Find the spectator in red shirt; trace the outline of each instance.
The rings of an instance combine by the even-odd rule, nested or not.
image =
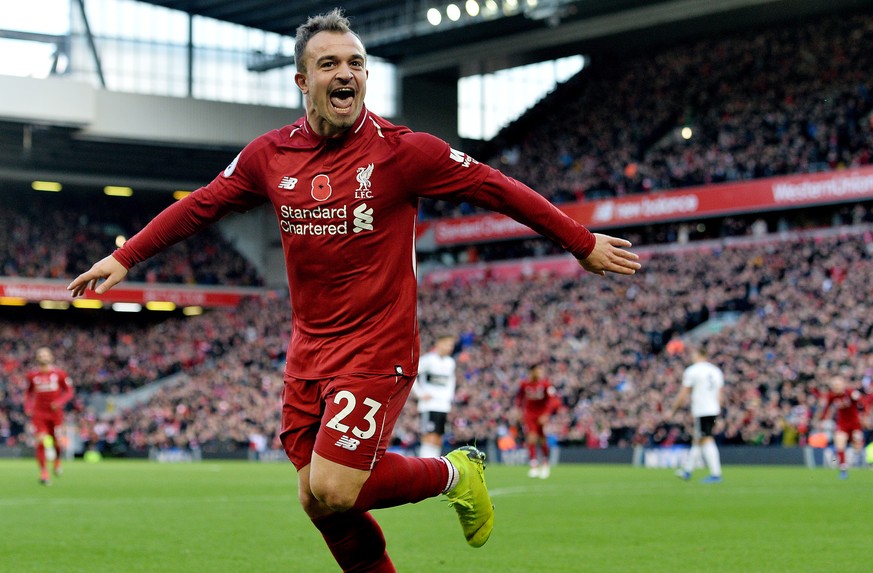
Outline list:
[[[53,448],[54,457],[53,468],[56,476],[61,475],[62,444],[58,430],[62,427],[64,406],[72,399],[74,394],[72,384],[66,372],[55,365],[52,351],[47,347],[39,347],[36,352],[35,357],[38,368],[27,373],[27,387],[25,393],[25,413],[30,416],[35,433],[35,455],[40,471],[40,483],[50,486],[50,479],[47,467],[47,448]]]

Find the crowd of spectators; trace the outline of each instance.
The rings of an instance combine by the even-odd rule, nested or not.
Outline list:
[[[100,413],[88,407],[95,397],[112,398],[175,374],[194,374],[201,368],[212,370],[223,360],[231,360],[245,367],[255,366],[266,358],[274,362],[282,362],[289,337],[290,319],[286,294],[271,293],[266,296],[246,299],[234,309],[216,310],[195,317],[169,316],[159,321],[149,320],[133,321],[128,314],[122,319],[108,311],[80,311],[54,315],[54,320],[47,322],[45,317],[4,316],[0,329],[0,443],[15,444],[25,438],[26,420],[23,410],[23,397],[26,371],[34,368],[33,354],[37,347],[46,346],[54,349],[58,364],[68,372],[76,389],[76,398],[70,408],[81,418],[93,425]]]
[[[794,445],[809,431],[810,417],[818,404],[812,388],[823,386],[831,375],[844,371],[854,383],[873,391],[873,292],[873,233],[867,225],[864,232],[781,242],[767,238],[731,248],[720,244],[647,257],[644,273],[630,280],[557,280],[548,276],[528,278],[514,283],[479,283],[425,287],[421,307],[425,333],[457,331],[464,345],[458,359],[461,370],[457,408],[451,415],[455,439],[462,441],[500,437],[519,423],[513,410],[513,395],[532,362],[544,361],[565,405],[550,429],[562,440],[591,446],[653,444],[676,438],[669,430],[675,421],[663,419],[678,391],[688,356],[679,349],[690,330],[704,321],[735,312],[740,320],[705,339],[713,360],[726,372],[726,418],[717,430],[721,441],[729,444]],[[414,416],[407,417],[402,433],[414,433]],[[463,306],[448,314],[444,309],[455,300],[464,300]]]
[[[134,451],[169,450],[176,449],[225,452],[245,450],[256,447],[258,440],[264,440],[258,448],[282,449],[278,437],[280,422],[279,399],[283,383],[281,372],[282,364],[263,356],[253,362],[241,361],[238,355],[233,354],[217,360],[207,368],[196,368],[159,389],[144,406],[124,410],[116,415],[98,417],[92,413],[79,417],[77,430],[85,447],[99,451],[105,455],[124,456]]]
[[[804,438],[817,403],[813,390],[835,372],[848,370],[853,381],[869,386],[873,372],[873,226],[868,224],[791,239],[771,234],[735,244],[720,241],[689,244],[683,249],[650,249],[645,255],[645,271],[635,276],[618,278],[534,276],[509,281],[485,280],[421,286],[420,313],[425,347],[441,332],[458,332],[460,342],[457,404],[450,416],[450,440],[458,442],[495,440],[514,431],[519,421],[511,403],[518,384],[533,361],[544,361],[564,405],[549,429],[563,442],[595,447],[669,443],[676,439],[676,421],[663,419],[675,394],[688,357],[677,349],[696,325],[734,313],[740,318],[705,339],[713,360],[726,372],[726,417],[717,429],[720,442],[733,444],[794,445]],[[85,324],[45,329],[34,323],[4,326],[0,340],[6,358],[0,402],[0,433],[9,444],[24,438],[20,405],[22,376],[33,348],[44,343],[59,349],[59,362],[71,371],[80,390],[76,404],[81,432],[90,442],[120,453],[156,447],[246,447],[252,435],[263,435],[276,446],[284,350],[288,340],[287,300],[280,296],[250,299],[237,309],[211,312],[199,317],[170,319],[131,333],[128,326],[117,326],[113,335],[130,355],[109,343],[109,334]],[[150,380],[163,377],[156,364],[170,362],[182,381],[162,388],[146,405],[101,415],[85,408],[89,380],[116,356],[126,356],[126,363],[152,369]],[[418,418],[411,404],[397,425],[397,441],[409,445],[417,440]]]
[[[55,279],[75,277],[116,247],[118,237],[129,238],[168,204],[155,198],[122,198],[72,192],[59,194],[36,193],[28,190],[28,201],[12,201],[0,211],[0,276]],[[132,268],[128,279],[139,282],[234,286],[261,286],[264,282],[251,263],[223,238],[214,227],[170,248],[159,258],[154,258]]]
[[[864,47],[873,44],[873,14],[841,14],[768,28],[720,35],[634,56],[596,59],[483,148],[480,157],[542,193],[553,202],[561,203],[764,177],[839,169],[870,164],[873,151],[873,84],[867,71],[873,66],[873,51]],[[422,203],[423,219],[471,213],[471,208],[430,201]],[[691,130],[690,140],[680,136],[683,126]]]

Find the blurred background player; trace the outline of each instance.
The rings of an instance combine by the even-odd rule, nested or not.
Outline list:
[[[528,476],[534,478],[548,478],[550,474],[550,449],[545,432],[545,426],[552,415],[557,411],[561,404],[554,387],[545,376],[544,366],[539,362],[530,367],[528,379],[522,381],[516,395],[516,405],[522,409],[525,440],[529,455],[530,465]],[[541,455],[538,459],[538,447]]]
[[[456,362],[452,355],[457,341],[455,335],[440,335],[433,349],[422,355],[419,364],[418,375],[412,391],[417,400],[421,421],[421,444],[419,453],[420,457],[438,457],[442,454],[443,440],[447,420],[454,398],[456,383]]]
[[[824,406],[816,420],[818,425],[827,418],[832,408],[835,412],[835,429],[833,437],[833,442],[837,457],[840,479],[846,479],[848,475],[848,465],[846,457],[846,448],[850,439],[856,456],[855,460],[862,460],[864,455],[864,439],[860,416],[860,412],[866,399],[859,390],[848,384],[843,376],[838,375],[831,378],[828,392],[824,394]]]
[[[61,475],[62,446],[58,429],[62,427],[64,406],[72,399],[74,393],[71,381],[66,372],[55,365],[52,351],[46,347],[39,347],[35,355],[37,368],[27,373],[27,388],[25,392],[25,413],[30,416],[35,432],[35,455],[40,471],[40,484],[51,485],[47,465],[47,449],[52,448],[54,456],[53,467],[55,475]]]
[[[692,350],[692,363],[683,372],[682,387],[674,402],[671,418],[691,399],[691,411],[694,425],[691,449],[682,466],[677,470],[676,475],[687,481],[702,457],[709,471],[709,475],[702,480],[706,483],[720,483],[722,479],[720,456],[713,434],[713,430],[717,416],[721,413],[722,394],[724,383],[724,377],[721,369],[708,361],[706,350],[700,346]]]

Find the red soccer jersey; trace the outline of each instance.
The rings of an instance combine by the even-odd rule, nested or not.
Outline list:
[[[843,430],[861,429],[859,401],[861,397],[859,390],[848,388],[841,393],[827,392],[825,395],[826,400],[824,408],[822,412],[822,419],[826,416],[833,406],[836,412],[836,427]]]
[[[114,254],[127,269],[233,211],[244,211],[269,200],[274,208],[286,260],[292,312],[292,332],[285,373],[300,378],[315,379],[350,373],[400,373],[413,377],[417,371],[420,347],[416,309],[415,230],[419,196],[465,202],[505,213],[559,243],[580,259],[586,257],[594,247],[594,236],[530,188],[452,148],[439,138],[390,123],[364,109],[354,127],[338,139],[325,139],[312,131],[304,117],[293,124],[260,136],[248,145],[222,174],[181,201],[170,206]]]
[[[73,391],[65,371],[56,367],[52,367],[47,370],[35,370],[27,373],[28,386],[25,392],[25,402],[27,409],[35,415],[53,413],[61,409],[73,396]]]
[[[521,382],[519,389],[516,396],[516,404],[523,409],[526,415],[535,417],[539,417],[545,414],[551,414],[556,411],[560,403],[557,397],[556,392],[550,381],[546,379],[532,380],[528,379]]]

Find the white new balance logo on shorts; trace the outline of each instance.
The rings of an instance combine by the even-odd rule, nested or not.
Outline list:
[[[350,451],[355,451],[360,444],[360,440],[343,435],[335,444],[335,445],[343,448]]]

